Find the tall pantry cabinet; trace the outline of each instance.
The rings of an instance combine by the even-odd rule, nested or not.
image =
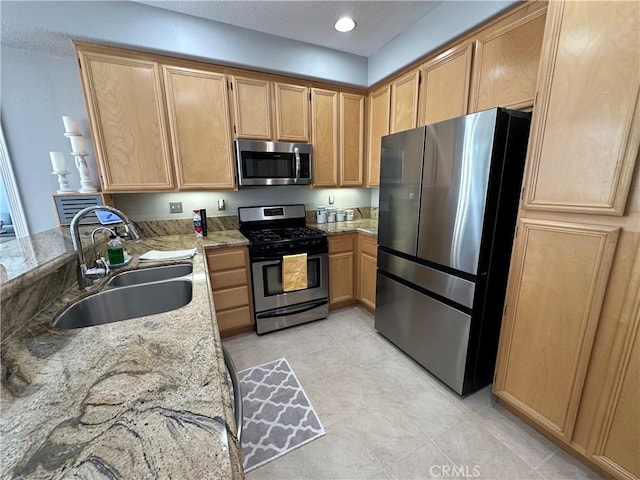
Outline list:
[[[503,403],[596,467],[617,478],[640,479],[640,348],[638,339],[640,322],[640,194],[637,163],[640,140],[640,56],[638,29],[640,22],[640,2],[589,2],[555,1],[549,3],[536,94],[525,181],[512,262],[494,386],[494,391]]]

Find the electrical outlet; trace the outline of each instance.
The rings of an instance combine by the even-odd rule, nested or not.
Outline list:
[[[182,202],[170,202],[169,205],[170,208],[169,213],[183,213]]]
[[[334,203],[334,195],[329,195],[329,199],[328,200],[330,205],[333,205]]]

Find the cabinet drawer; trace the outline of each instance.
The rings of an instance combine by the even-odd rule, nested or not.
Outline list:
[[[239,307],[249,305],[248,286],[241,286],[220,291],[214,292],[213,295],[216,312]]]
[[[238,308],[219,313],[216,313],[216,319],[220,331],[252,325],[253,321],[250,310],[248,306]]]
[[[360,252],[368,255],[372,257],[377,258],[377,239],[374,237],[366,236],[359,233]]]
[[[330,236],[328,237],[329,249],[329,253],[333,253],[353,251],[354,249],[354,234],[342,234],[344,235]]]
[[[247,285],[247,276],[246,271],[243,267],[242,269],[230,270],[210,273],[210,277],[212,290],[216,291],[242,285]]]
[[[207,261],[209,272],[241,268],[245,268],[245,247],[234,249],[216,249],[207,251]]]

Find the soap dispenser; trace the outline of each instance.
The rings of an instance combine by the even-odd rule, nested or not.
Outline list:
[[[111,234],[110,236],[110,240],[107,244],[107,254],[108,260],[110,265],[120,265],[125,262],[124,249],[124,242],[119,235]]]

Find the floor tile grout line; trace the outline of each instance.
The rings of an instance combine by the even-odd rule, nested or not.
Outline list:
[[[516,452],[511,448],[510,448],[508,444],[502,441],[495,435],[481,424],[477,419],[476,422],[480,428],[494,439],[517,457],[533,470],[540,474],[537,470],[535,466],[532,465],[524,459],[521,455]],[[556,452],[552,452],[552,453],[545,461],[552,456]],[[544,463],[542,461],[541,465]],[[547,477],[543,475],[543,477]]]

